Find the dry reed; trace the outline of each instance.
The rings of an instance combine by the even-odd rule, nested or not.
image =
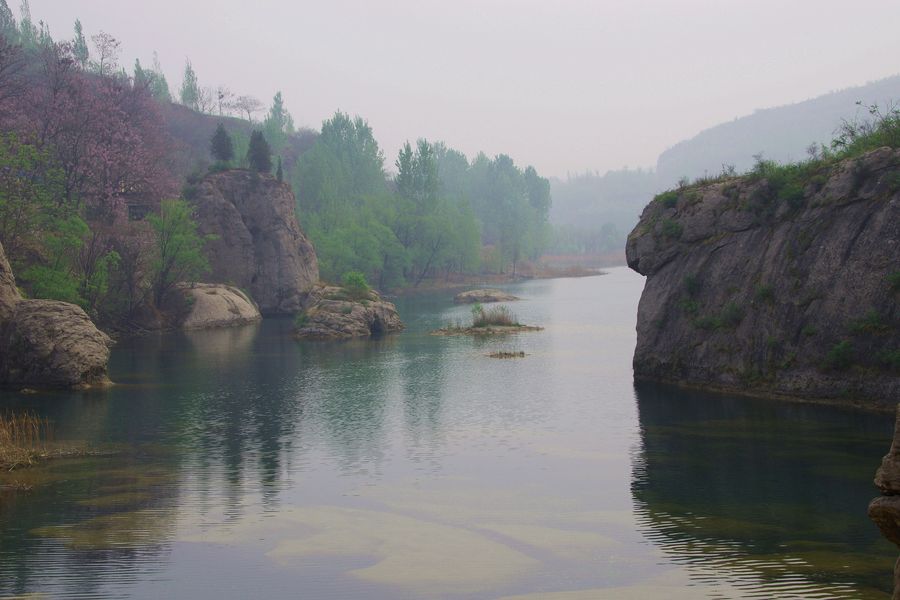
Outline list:
[[[7,470],[12,470],[20,467],[29,466],[49,455],[46,446],[47,441],[51,440],[52,432],[49,420],[30,411],[18,412],[10,412],[0,413],[0,468]]]

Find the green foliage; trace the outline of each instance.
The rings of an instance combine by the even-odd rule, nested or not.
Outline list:
[[[350,297],[355,300],[360,300],[368,297],[370,291],[370,287],[363,273],[356,271],[349,271],[343,275],[342,282],[344,288]]]
[[[262,133],[258,130],[251,133],[247,155],[247,161],[251,170],[261,173],[270,173],[272,168],[271,155],[271,150],[268,143]]]
[[[890,327],[881,314],[877,311],[873,309],[867,312],[863,317],[852,322],[849,329],[856,334],[877,334],[884,333],[890,329]]]
[[[190,206],[183,200],[166,200],[161,203],[160,214],[149,215],[148,219],[155,234],[155,246],[156,252],[151,269],[151,283],[156,305],[160,306],[165,296],[177,282],[190,280],[209,270],[209,263],[203,251],[203,247],[207,239],[198,234],[197,226],[192,217]]]
[[[819,332],[818,328],[810,324],[806,324],[801,330],[801,334],[807,337],[811,337],[817,335]]]
[[[263,130],[265,137],[269,144],[273,153],[279,155],[283,150],[285,146],[289,135],[294,132],[294,127],[293,120],[289,112],[285,108],[282,94],[279,90],[274,96],[272,105],[263,123]]]
[[[655,196],[654,200],[660,203],[664,208],[675,208],[679,199],[679,192],[676,190],[669,190]]]
[[[701,329],[709,331],[714,331],[722,329],[734,329],[743,321],[744,311],[737,303],[731,301],[724,306],[718,315],[713,316],[707,315],[701,316],[694,319],[694,325]]]
[[[520,325],[515,315],[506,306],[496,306],[486,310],[479,304],[475,304],[472,309],[472,327],[476,328],[491,327],[516,326]]]
[[[843,340],[832,347],[827,353],[823,363],[823,369],[830,370],[839,371],[848,369],[854,363],[854,351],[852,346],[849,341]]]
[[[770,284],[760,284],[755,287],[754,293],[754,297],[757,302],[772,303],[774,302],[774,287]]]
[[[669,239],[674,240],[680,239],[683,232],[683,226],[679,223],[671,219],[666,218],[661,221],[660,225],[663,236]]]
[[[75,36],[72,45],[72,53],[74,58],[83,69],[87,67],[89,60],[89,50],[83,32],[81,21],[76,19],[74,26]],[[0,7],[0,12],[2,12],[2,7]]]
[[[877,357],[879,364],[886,369],[900,373],[900,349],[896,349],[891,351],[887,350],[880,352]]]
[[[887,275],[886,279],[890,290],[893,292],[897,292],[900,291],[900,271],[894,271]]]
[[[201,91],[197,77],[192,67],[190,60],[187,60],[184,71],[182,85],[180,91],[180,99],[182,104],[194,110],[199,111],[201,106],[199,104]]]
[[[210,150],[211,154],[215,160],[226,165],[232,161],[234,157],[234,150],[231,137],[225,129],[223,124],[219,123],[213,136],[210,141]]]
[[[309,314],[305,311],[301,311],[296,314],[294,320],[294,324],[296,328],[303,328],[307,324],[309,320]]]

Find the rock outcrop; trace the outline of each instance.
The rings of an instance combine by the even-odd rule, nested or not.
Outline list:
[[[868,507],[868,515],[876,524],[887,539],[900,547],[900,406],[898,406],[893,441],[888,454],[884,456],[881,466],[876,472],[875,485],[882,491],[882,496],[874,499]],[[900,600],[900,558],[894,567],[894,590],[892,598],[896,600]]]
[[[762,175],[728,178],[663,194],[646,207],[626,246],[628,265],[648,278],[639,304],[634,370],[636,378],[748,393],[888,407],[900,396],[900,309],[900,150],[879,149],[855,159],[795,172],[791,181]]]
[[[212,281],[233,285],[248,291],[263,315],[294,314],[303,307],[306,293],[318,280],[317,259],[312,245],[300,229],[295,214],[295,199],[288,185],[268,176],[245,170],[231,170],[207,175],[190,194],[195,205],[199,232],[216,236],[206,247],[210,261]]]
[[[79,306],[59,301],[22,299],[16,287],[13,274],[0,244],[0,384],[17,386],[71,388],[108,384],[107,366],[111,341],[107,335],[98,330],[85,312]]]
[[[490,303],[516,301],[520,298],[496,289],[478,289],[459,293],[454,298],[454,302],[458,304],[481,303]]]
[[[256,305],[245,293],[236,288],[222,284],[194,283],[178,284],[178,288],[184,295],[189,309],[181,324],[182,329],[203,329],[244,325],[259,321],[262,317]]]
[[[370,292],[366,298],[352,299],[343,288],[331,286],[317,286],[310,294],[310,305],[298,318],[295,336],[299,339],[322,340],[337,340],[358,337],[371,337],[401,331],[404,326],[397,312],[394,304],[383,300],[374,292]]]

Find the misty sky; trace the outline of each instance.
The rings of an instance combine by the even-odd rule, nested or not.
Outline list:
[[[155,49],[174,93],[180,85],[185,58],[190,57],[202,85],[225,84],[239,94],[253,94],[268,104],[280,88],[297,124],[316,128],[337,109],[365,117],[371,124],[391,167],[402,142],[420,137],[442,141],[470,155],[508,153],[521,165],[533,164],[543,175],[564,176],[568,172],[654,165],[659,152],[704,128],[770,106],[794,102],[900,72],[900,0],[635,0],[631,1],[583,0],[432,0],[291,2],[280,0],[31,0],[32,17],[47,22],[55,39],[71,38],[74,19],[80,18],[89,37],[102,29],[123,41],[121,62],[130,70],[136,56],[149,66]],[[7,0],[15,13],[20,0]]]

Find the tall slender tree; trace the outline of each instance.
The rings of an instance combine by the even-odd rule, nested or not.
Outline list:
[[[290,114],[285,108],[282,94],[279,90],[274,96],[272,105],[263,123],[263,131],[270,146],[273,153],[279,154],[286,143],[287,137],[294,129],[293,120]]]
[[[9,42],[14,42],[18,33],[16,21],[6,1],[7,0],[0,0],[0,34],[7,38]]]
[[[180,92],[181,103],[186,106],[194,110],[199,110],[200,92],[200,88],[196,74],[189,59],[188,59],[185,66],[183,80]]]
[[[76,19],[74,27],[75,37],[73,41],[72,51],[76,60],[81,67],[83,69],[87,67],[89,59],[89,51],[80,20]]]

